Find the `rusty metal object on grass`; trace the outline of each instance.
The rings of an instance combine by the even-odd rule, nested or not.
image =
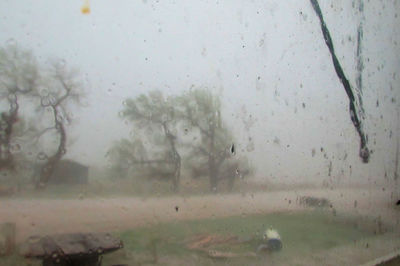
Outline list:
[[[35,258],[43,260],[43,266],[61,265],[69,266],[76,265],[97,266],[101,264],[101,255],[115,251],[123,247],[122,241],[114,237],[108,233],[75,233],[73,234],[62,234],[42,237],[34,236],[30,237],[21,247],[21,254],[28,258]]]

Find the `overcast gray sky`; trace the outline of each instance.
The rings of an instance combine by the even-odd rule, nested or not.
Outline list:
[[[319,22],[308,0],[287,1],[235,0],[206,1],[160,0],[90,1],[91,13],[85,16],[79,11],[84,1],[74,0],[0,0],[0,43],[15,42],[23,48],[31,49],[42,62],[51,57],[64,58],[68,66],[80,68],[89,106],[74,110],[75,123],[69,130],[72,141],[67,156],[91,164],[105,164],[104,156],[113,141],[129,135],[131,128],[117,117],[124,99],[159,88],[169,95],[179,93],[192,87],[207,87],[222,95],[225,119],[238,138],[239,150],[248,155],[257,169],[258,178],[272,178],[283,182],[321,180],[327,176],[329,160],[333,161],[333,175],[349,177],[349,166],[352,166],[352,179],[357,178],[376,180],[383,177],[384,172],[393,173],[396,138],[389,138],[390,129],[395,137],[398,133],[400,49],[399,1],[370,1],[365,3],[363,51],[365,61],[364,78],[364,102],[366,113],[365,128],[369,136],[369,146],[374,152],[368,165],[362,164],[358,155],[359,139],[349,117],[346,94],[334,70],[329,52],[322,37]],[[357,28],[362,17],[357,10],[359,1],[321,0],[320,4],[335,45],[337,55],[352,85],[355,86]],[[253,119],[255,124],[247,129],[245,121]],[[323,158],[321,147],[327,152],[328,160]],[[313,148],[317,151],[316,157],[310,156]],[[347,160],[342,160],[347,152]]]

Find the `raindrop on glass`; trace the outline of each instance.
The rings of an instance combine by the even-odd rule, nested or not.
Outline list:
[[[37,155],[37,158],[40,160],[46,160],[48,158],[47,154],[43,152],[39,152]]]

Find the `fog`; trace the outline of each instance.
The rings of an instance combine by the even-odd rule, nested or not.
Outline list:
[[[400,187],[399,178],[400,144],[400,1],[352,0],[201,0],[195,1],[173,0],[1,0],[0,5],[0,265],[357,265],[371,265],[400,258]]]
[[[359,138],[350,118],[347,96],[333,66],[331,56],[322,36],[319,21],[309,1],[178,1],[90,1],[90,14],[81,14],[82,1],[2,1],[0,3],[0,41],[2,45],[15,42],[20,47],[31,49],[41,62],[46,64],[49,58],[63,58],[69,67],[77,67],[82,75],[83,87],[87,93],[84,106],[73,110],[74,123],[67,129],[69,136],[66,157],[94,166],[102,166],[108,164],[105,154],[114,141],[131,135],[132,125],[123,121],[118,115],[124,100],[158,88],[168,95],[174,95],[190,89],[206,87],[222,97],[222,118],[236,137],[237,153],[247,155],[256,170],[255,179],[286,183],[301,182],[321,182],[328,177],[329,162],[332,161],[332,176],[346,183],[384,181],[385,171],[391,179],[395,170],[395,154],[399,136],[399,104],[400,36],[399,1],[365,1],[363,16],[358,10],[358,1],[320,1],[322,12],[333,39],[336,54],[351,85],[356,87],[357,65],[357,27],[362,20],[364,32],[362,42],[364,64],[362,98],[365,111],[364,128],[369,140],[368,147],[372,152],[369,164],[363,163],[359,156]]]

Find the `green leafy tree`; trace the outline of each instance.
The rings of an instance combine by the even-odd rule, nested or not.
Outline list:
[[[193,177],[208,176],[211,190],[216,191],[220,181],[227,180],[228,188],[232,189],[235,179],[240,176],[244,176],[250,173],[250,168],[246,158],[239,158],[236,154],[233,137],[231,133],[222,121],[221,112],[221,103],[219,97],[204,89],[196,89],[177,97],[166,97],[159,91],[153,91],[125,101],[121,116],[133,123],[135,137],[133,141],[125,139],[116,142],[107,154],[113,166],[113,172],[120,176],[137,175],[168,180],[172,179],[174,190],[178,191],[181,172],[181,162],[183,157],[185,164],[185,168],[189,170]],[[183,132],[178,134],[182,128]]]
[[[142,171],[138,171],[137,167],[141,167],[144,163],[148,161],[147,151],[144,146],[142,141],[138,139],[131,141],[127,139],[123,139],[114,143],[114,145],[109,150],[106,155],[112,166],[110,171],[119,178],[124,178],[128,176],[131,170],[135,167],[135,172],[139,172],[142,173]]]
[[[194,177],[206,175],[209,179],[210,189],[217,192],[219,180],[228,179],[232,189],[235,178],[240,176],[239,162],[235,155],[236,154],[233,136],[222,120],[221,113],[221,102],[219,97],[206,89],[195,89],[188,92],[179,98],[179,104],[181,108],[179,115],[183,120],[188,128],[198,131],[200,137],[197,141],[193,141],[186,145],[190,146],[190,152],[188,156],[188,166]],[[243,170],[243,174],[247,174],[247,170]]]
[[[138,158],[133,152],[129,157],[129,165],[140,165],[147,169],[148,176],[159,177],[165,179],[171,179],[174,191],[178,191],[179,187],[181,172],[181,156],[178,151],[177,144],[176,126],[179,121],[176,115],[176,100],[172,97],[166,97],[159,91],[150,91],[147,95],[142,94],[134,99],[129,99],[124,102],[124,107],[121,113],[122,117],[132,122],[134,126],[135,130],[139,131],[148,136],[149,142],[147,146],[147,153],[150,158]]]

